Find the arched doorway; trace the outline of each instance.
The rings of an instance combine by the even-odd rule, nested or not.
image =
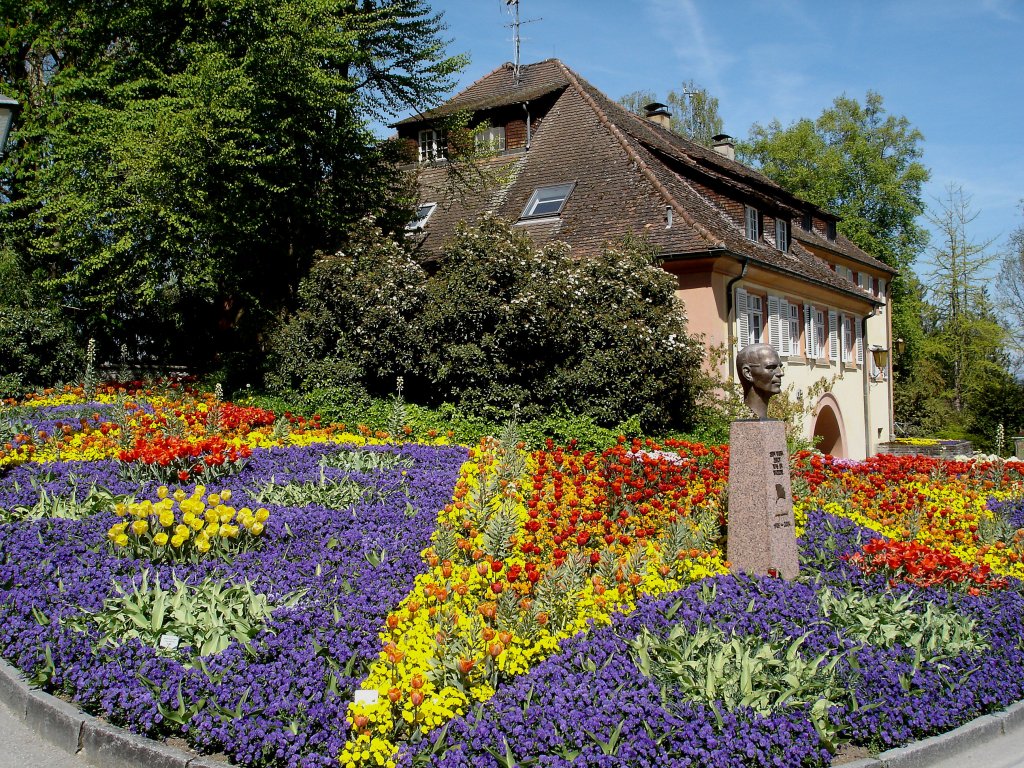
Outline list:
[[[847,454],[845,432],[838,401],[828,392],[820,399],[815,412],[816,413],[812,435],[814,439],[821,438],[817,443],[818,449],[825,453],[840,458],[845,458]]]

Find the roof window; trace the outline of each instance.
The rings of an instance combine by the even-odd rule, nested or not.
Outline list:
[[[836,225],[836,221],[827,221],[826,224],[826,233],[827,239],[831,241],[835,241],[837,236]]]
[[[560,214],[568,198],[575,186],[575,182],[537,188],[532,195],[521,215],[521,219],[551,216],[556,216]]]
[[[424,203],[417,207],[415,216],[406,226],[406,230],[418,230],[423,229],[427,221],[437,207],[437,203]]]

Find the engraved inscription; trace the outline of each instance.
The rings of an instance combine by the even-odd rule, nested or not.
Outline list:
[[[784,452],[781,450],[774,450],[769,452],[772,465],[772,471],[775,476],[780,476],[784,474]]]

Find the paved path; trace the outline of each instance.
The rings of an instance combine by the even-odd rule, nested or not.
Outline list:
[[[22,721],[16,717],[4,703],[0,701],[0,768],[89,768],[89,763],[43,741]]]

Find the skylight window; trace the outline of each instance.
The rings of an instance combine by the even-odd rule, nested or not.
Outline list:
[[[425,203],[418,206],[414,218],[406,227],[407,230],[419,230],[423,228],[435,209],[437,205],[436,203]]]
[[[575,186],[575,182],[557,185],[537,188],[534,192],[522,213],[521,218],[534,218],[559,215]]]

